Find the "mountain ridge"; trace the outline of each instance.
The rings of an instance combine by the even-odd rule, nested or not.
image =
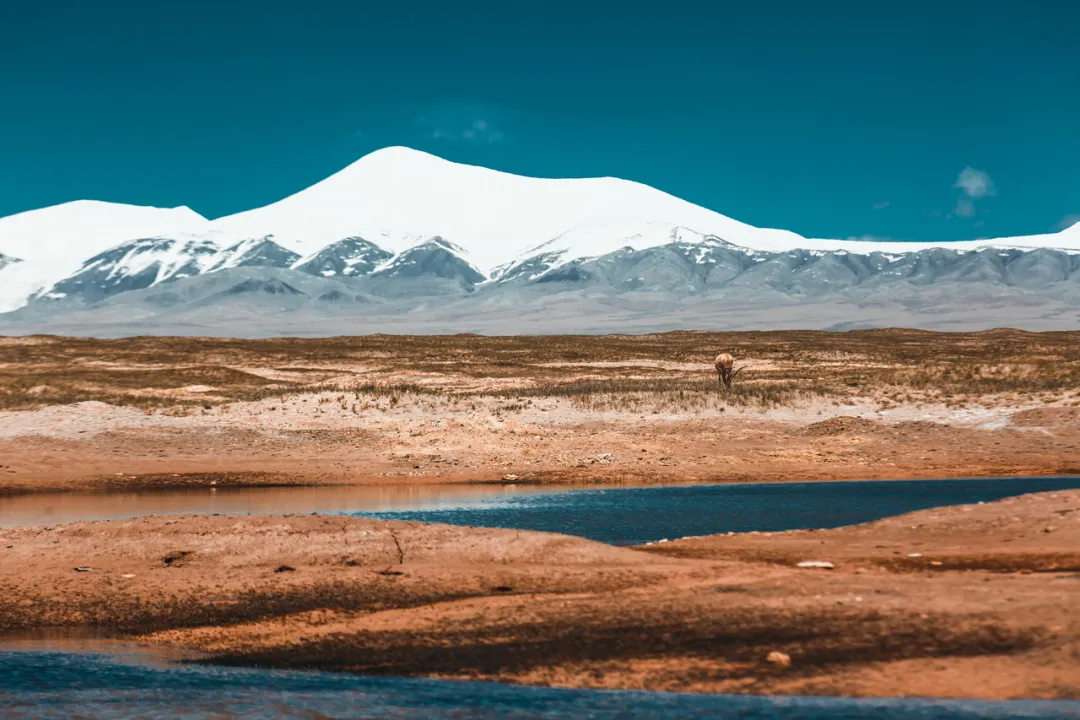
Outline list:
[[[659,307],[707,293],[753,292],[762,303],[787,304],[780,296],[824,302],[857,287],[862,292],[896,293],[900,283],[916,288],[955,283],[1016,288],[1045,300],[1080,287],[1080,225],[1053,234],[954,242],[904,242],[805,238],[790,231],[751,226],[639,183],[611,178],[535,179],[449,161],[399,146],[371,153],[322,181],[267,206],[211,220],[187,208],[151,208],[81,200],[0,219],[0,289],[0,312],[40,306],[14,315],[14,320],[114,306],[131,292],[167,285],[186,289],[148,312],[175,314],[203,290],[194,277],[259,267],[258,288],[295,288],[295,273],[314,278],[295,293],[270,292],[269,298],[291,298],[286,312],[318,302],[320,308],[370,306],[376,297],[387,298],[395,313],[415,313],[432,307],[425,298],[475,295],[500,308],[568,292],[635,295],[654,293]],[[216,287],[214,297],[226,305],[250,292],[227,293]]]

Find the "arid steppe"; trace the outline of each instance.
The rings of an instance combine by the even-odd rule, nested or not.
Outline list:
[[[111,492],[195,487],[465,483],[606,485],[935,478],[1080,474],[1080,333],[1029,333],[1007,330],[960,335],[886,329],[862,332],[692,333],[590,337],[375,336],[316,340],[237,340],[174,338],[91,340],[39,336],[0,339],[0,630],[21,638],[43,632],[113,634],[213,662],[580,687],[825,695],[1079,698],[1080,670],[1080,490],[1030,494],[991,503],[932,509],[840,529],[716,535],[626,548],[555,534],[317,515],[177,515],[13,528],[3,521],[3,500],[71,490],[99,499]],[[742,369],[731,392],[720,389],[711,362],[719,351],[731,352]]]
[[[588,337],[377,336],[327,339],[237,340],[178,338],[103,340],[37,337],[0,339],[0,493],[201,485],[462,482],[633,483],[964,477],[1080,473],[1080,333],[1028,333],[1008,330],[969,334],[888,330],[857,332],[697,333]],[[731,351],[742,368],[732,393],[721,392],[711,363],[718,350]]]

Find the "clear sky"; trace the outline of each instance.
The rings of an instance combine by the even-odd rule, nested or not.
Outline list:
[[[163,206],[187,205],[210,218],[269,203],[311,184],[380,146],[407,145],[456,160],[523,174],[554,177],[612,175],[646,183],[741,220],[818,237],[874,236],[908,240],[944,240],[1047,232],[1080,212],[1080,3],[1063,0],[829,0],[534,2],[284,1],[11,0],[0,3],[0,215],[81,198]]]

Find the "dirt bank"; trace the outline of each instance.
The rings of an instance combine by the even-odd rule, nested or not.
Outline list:
[[[58,626],[102,626],[159,644],[203,651],[222,662],[332,669],[381,674],[493,679],[519,683],[722,692],[1080,698],[1080,491],[1030,495],[989,504],[923,511],[860,526],[827,531],[717,536],[632,548],[616,548],[581,539],[542,533],[384,522],[329,516],[192,516],[0,530],[0,628],[10,630]],[[798,567],[805,561],[832,563],[832,569]]]
[[[133,338],[109,341],[50,337],[0,338],[0,493],[197,486],[466,482],[643,483],[918,478],[1080,473],[1080,334],[1003,331],[961,334],[887,330],[869,332],[675,333],[641,336],[549,337],[369,337],[254,341],[200,338]],[[720,348],[732,351],[743,369],[732,393],[720,391],[710,362]]]
[[[298,397],[267,411],[263,403],[235,405],[190,419],[122,412],[98,403],[0,415],[0,493],[248,485],[376,484],[417,482],[656,483],[973,477],[1080,473],[1080,423],[1075,423],[1073,408],[986,411],[974,421],[957,413],[938,421],[887,416],[867,408],[806,407],[770,413],[605,417],[568,407],[566,401],[550,400],[511,416],[478,402],[473,410],[402,407],[359,422],[320,415],[318,398]]]

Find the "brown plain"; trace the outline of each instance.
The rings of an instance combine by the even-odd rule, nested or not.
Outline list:
[[[468,335],[246,340],[199,338],[76,339],[40,336],[0,340],[0,492],[215,485],[483,482],[626,483],[945,477],[1076,473],[1080,462],[1080,333],[1030,333],[1008,330],[966,334],[882,330],[856,332],[674,333],[640,336],[485,337]],[[732,353],[743,370],[730,393],[720,392],[712,362],[720,349]]]
[[[1080,685],[1080,493],[1059,491],[983,505],[937,509],[839,530],[717,536],[630,549],[550,534],[315,516],[181,516],[0,530],[0,629],[17,632],[94,627],[225,662],[559,685],[723,692],[1078,698]],[[0,516],[4,494],[247,485],[462,483],[673,483],[1080,474],[1080,333],[1028,333],[1006,330],[961,335],[883,329],[857,332],[685,333],[591,337],[378,336],[323,339],[138,338],[107,340],[36,337],[0,339]],[[712,360],[725,350],[744,368],[730,392],[720,390]],[[833,569],[797,567],[803,561],[832,563]]]

